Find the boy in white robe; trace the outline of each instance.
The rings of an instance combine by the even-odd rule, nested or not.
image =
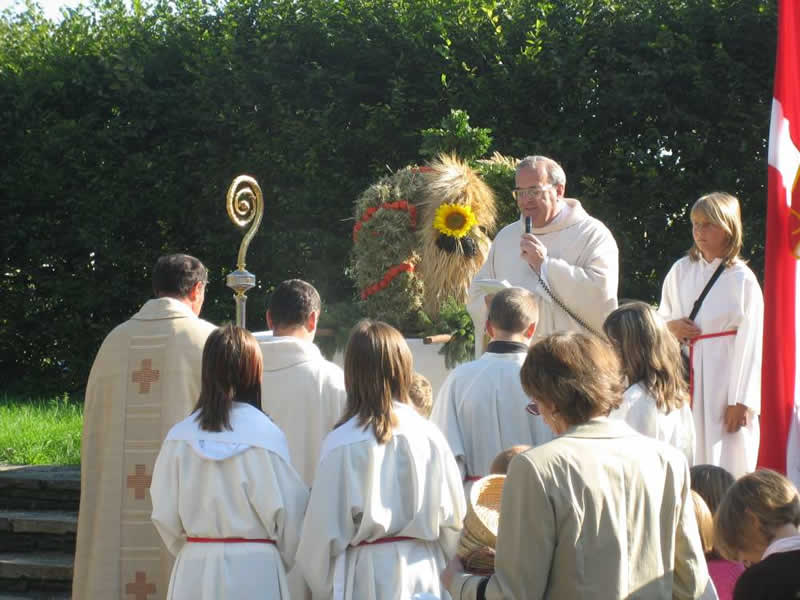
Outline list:
[[[295,279],[282,282],[271,296],[267,317],[268,326],[273,330],[273,337],[263,337],[259,343],[263,357],[263,369],[261,401],[264,412],[285,432],[293,465],[308,487],[313,481],[323,439],[333,428],[343,412],[346,400],[343,372],[340,367],[326,360],[313,342],[321,309],[321,299],[316,289],[305,281]],[[294,569],[289,576],[293,600],[310,599],[310,593],[298,571]]]
[[[493,460],[501,451],[516,445],[537,446],[553,439],[553,435],[540,416],[529,415],[525,410],[529,400],[522,387],[519,373],[538,323],[537,301],[532,292],[514,287],[499,291],[492,300],[486,327],[491,339],[486,352],[477,360],[461,365],[449,374],[436,399],[431,419],[443,432],[458,463],[467,491],[472,482],[488,474]]]
[[[215,326],[198,318],[204,300],[207,271],[200,261],[190,256],[178,254],[160,257],[153,270],[153,290],[156,298],[150,300],[128,321],[115,328],[105,339],[93,364],[86,390],[81,455],[81,494],[72,595],[76,599],[118,599],[141,590],[147,592],[148,600],[164,600],[173,558],[162,545],[149,517],[151,509],[150,486],[154,462],[162,441],[171,427],[191,412],[200,392],[201,355],[206,339]]]
[[[354,600],[392,600],[427,593],[449,600],[439,581],[439,573],[455,552],[466,509],[458,467],[441,432],[409,405],[408,390],[412,375],[412,356],[401,334],[384,323],[363,321],[353,331],[345,354],[345,374],[348,390],[348,404],[342,422],[325,440],[312,489],[296,559],[315,597]]]
[[[257,406],[260,400],[261,355],[255,338],[243,329],[228,324],[210,336],[203,357],[203,387],[196,411],[171,429],[157,458],[151,489],[153,504],[152,520],[168,549],[177,557],[170,582],[168,598],[172,600],[230,600],[259,597],[286,600],[290,598],[286,570],[292,566],[308,495],[307,488],[290,464],[285,436]]]
[[[737,478],[755,469],[758,455],[761,396],[761,355],[763,328],[763,296],[755,275],[738,256],[743,243],[739,201],[731,195],[717,192],[701,197],[691,209],[694,243],[688,255],[675,263],[665,277],[659,311],[676,337],[691,347],[691,369],[692,407],[696,431],[696,464],[710,464],[723,467]],[[724,270],[710,289],[693,321],[688,320],[695,302],[719,265],[724,263]]]
[[[517,166],[514,194],[521,213],[520,220],[505,227],[496,235],[486,261],[471,282],[467,307],[478,332],[483,330],[487,312],[486,293],[482,289],[481,280],[506,280],[512,285],[531,290],[539,299],[539,317],[534,340],[559,331],[587,331],[584,327],[555,302],[542,283],[584,323],[596,331],[600,330],[607,315],[617,307],[618,263],[618,248],[612,235],[604,224],[587,214],[577,199],[564,198],[566,177],[559,164],[543,155],[524,158]],[[532,233],[525,233],[524,221],[527,216],[532,220]]]

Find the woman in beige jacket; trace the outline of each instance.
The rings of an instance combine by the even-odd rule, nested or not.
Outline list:
[[[612,349],[600,339],[577,333],[549,335],[531,348],[521,370],[522,384],[531,401],[528,410],[541,416],[559,437],[512,459],[504,489],[496,551],[495,574],[487,578],[465,573],[457,559],[452,560],[442,577],[453,598],[498,600],[630,598],[645,599],[716,598],[707,570],[691,502],[689,470],[684,454],[665,443],[640,435],[624,422],[607,418],[610,411],[619,405],[622,396],[619,363]]]

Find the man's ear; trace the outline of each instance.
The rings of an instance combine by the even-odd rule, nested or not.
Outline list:
[[[266,315],[266,319],[267,325],[269,330],[274,330],[274,325],[270,310],[268,308]]]
[[[526,329],[524,332],[524,336],[530,340],[534,334],[534,333],[536,329],[536,322],[532,322]]]
[[[563,184],[556,184],[556,189],[558,198],[563,198],[565,194],[565,185]]]
[[[306,331],[312,332],[316,330],[318,320],[318,316],[319,316],[317,311],[312,311],[309,315],[305,324]]]
[[[494,339],[495,335],[495,329],[493,325],[490,321],[487,320],[485,327],[485,329],[490,338]]]
[[[202,286],[206,285],[202,281],[198,281],[189,289],[188,299],[192,302],[197,302],[202,291]]]

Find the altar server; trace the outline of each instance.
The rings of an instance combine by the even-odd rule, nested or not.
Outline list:
[[[459,465],[467,490],[472,482],[488,474],[493,459],[505,449],[517,445],[537,446],[554,438],[541,416],[529,415],[525,410],[529,402],[520,381],[520,368],[526,357],[530,341],[536,329],[538,318],[537,302],[533,293],[522,288],[512,287],[498,292],[491,302],[486,328],[491,339],[486,352],[477,360],[461,365],[449,374],[437,397],[431,418],[442,430]]]
[[[695,427],[682,365],[679,345],[661,317],[645,302],[629,302],[612,312],[604,323],[603,329],[619,357],[626,386],[621,405],[612,411],[610,417],[624,420],[639,433],[664,441],[683,452],[690,466],[694,465],[695,443]]]
[[[716,191],[695,201],[690,214],[694,243],[688,254],[673,265],[664,281],[659,311],[667,321],[671,332],[687,347],[691,360],[690,384],[696,432],[696,463],[720,466],[739,477],[755,469],[759,444],[758,418],[761,404],[761,362],[763,319],[763,296],[756,277],[739,256],[742,245],[742,226],[739,202],[734,196]],[[693,320],[689,319],[694,305],[718,268],[721,274],[709,289]]]
[[[215,326],[199,318],[205,295],[207,270],[199,260],[189,255],[176,254],[160,257],[152,271],[153,295],[131,319],[115,328],[105,339],[93,364],[86,390],[81,455],[81,494],[72,595],[76,600],[129,598],[146,592],[148,600],[164,600],[173,559],[162,545],[150,519],[151,503],[149,490],[155,459],[164,437],[172,426],[191,412],[200,392],[202,351],[207,338]]]
[[[177,556],[167,597],[171,600],[231,600],[245,598],[290,599],[286,570],[292,566],[299,538],[299,531],[308,496],[307,488],[290,464],[286,437],[260,409],[261,355],[255,338],[243,328],[227,325],[211,334],[203,352],[202,388],[195,412],[170,430],[155,464],[151,489],[153,504],[152,519],[167,548]]]
[[[297,560],[316,598],[388,600],[426,593],[450,600],[439,580],[439,573],[454,554],[466,509],[459,471],[449,447],[437,427],[419,415],[409,403],[408,392],[412,377],[412,355],[400,332],[382,322],[362,321],[353,330],[345,352],[346,411],[336,429],[325,438],[304,522]]]

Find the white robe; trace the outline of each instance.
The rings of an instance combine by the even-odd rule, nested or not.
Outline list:
[[[533,229],[532,233],[547,247],[547,257],[543,263],[542,274],[552,292],[580,318],[596,331],[602,331],[602,325],[607,315],[617,307],[618,265],[618,248],[613,236],[604,224],[587,214],[577,200],[565,198],[563,211],[547,226]],[[486,261],[474,278],[470,286],[467,307],[478,334],[484,330],[487,313],[483,294],[476,282],[482,279],[507,280],[511,285],[525,288],[536,294],[539,299],[539,320],[534,336],[534,340],[559,331],[583,331],[582,327],[551,300],[540,284],[536,273],[520,256],[519,242],[524,230],[524,223],[522,219],[503,228],[496,236]]]
[[[150,520],[151,502],[149,488],[155,459],[165,435],[174,424],[187,416],[198,401],[201,383],[201,359],[205,341],[215,326],[197,317],[186,304],[170,297],[149,300],[130,320],[115,328],[105,339],[93,364],[86,390],[81,455],[81,496],[72,594],[75,599],[126,599],[131,597],[125,590],[148,592],[147,600],[162,600],[166,597],[172,557],[162,545]]]
[[[259,410],[246,404],[235,403],[231,415],[232,431],[210,432],[201,430],[194,414],[175,426],[169,433],[156,462],[151,489],[153,504],[152,520],[168,549],[177,557],[170,581],[168,599],[173,600],[234,600],[257,597],[288,600],[290,596],[285,570],[292,566],[299,538],[299,533],[309,491],[289,462],[288,450],[283,433]],[[186,537],[268,539],[276,543],[209,543],[187,542]]]
[[[761,358],[763,323],[763,297],[756,277],[743,262],[738,261],[723,271],[706,297],[695,320],[703,335],[733,330],[737,331],[736,335],[699,340],[695,345],[693,363],[694,375],[693,408],[697,440],[695,460],[697,464],[712,464],[725,468],[737,478],[755,469],[759,444],[759,417],[761,401]],[[719,264],[719,258],[709,263],[702,259],[695,261],[685,257],[675,263],[665,278],[659,312],[668,321],[689,316],[694,303]],[[726,433],[724,419],[726,407],[738,403],[746,405],[751,412],[751,422],[736,433]]]
[[[657,408],[655,399],[648,391],[641,381],[625,389],[620,407],[612,411],[609,416],[626,421],[632,428],[642,434],[667,443],[681,451],[686,456],[689,466],[694,466],[694,462],[696,438],[694,421],[691,408],[688,403],[679,408],[667,413]]]
[[[480,477],[489,474],[491,463],[499,453],[515,445],[522,444],[537,446],[553,439],[553,434],[541,417],[528,414],[526,407],[530,400],[523,391],[519,373],[526,356],[526,352],[497,353],[487,352],[473,362],[462,364],[450,373],[438,395],[430,418],[443,432],[465,478]]]
[[[326,438],[303,525],[297,560],[315,597],[354,600],[407,600],[417,593],[426,592],[450,600],[440,583],[439,575],[455,552],[466,509],[458,467],[440,431],[408,405],[393,403],[397,421],[392,437],[386,444],[378,444],[370,427],[365,430],[353,418],[336,429]],[[359,543],[401,536],[416,539],[366,545]]]
[[[316,344],[288,336],[262,337],[259,342],[263,358],[262,393],[262,408],[285,433],[288,443],[292,464],[308,487],[312,485],[323,439],[334,427],[344,410],[346,399],[343,370],[325,359]],[[310,600],[311,595],[297,567],[288,574],[292,600]]]

